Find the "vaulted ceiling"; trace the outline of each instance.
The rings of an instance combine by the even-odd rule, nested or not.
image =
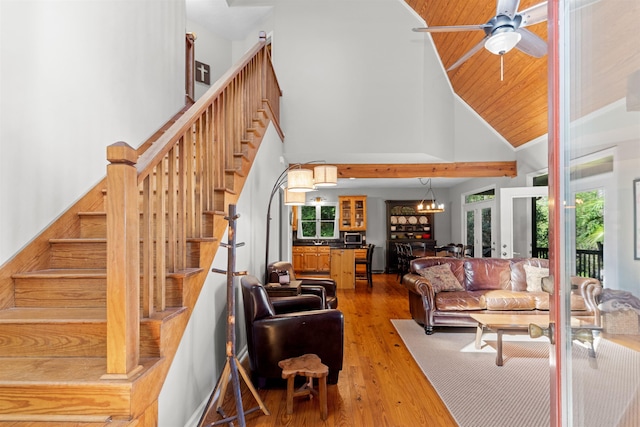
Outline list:
[[[620,2],[601,0],[573,0],[571,13],[581,13],[577,28],[572,29],[572,62],[574,69],[570,86],[572,104],[570,108],[571,119],[580,118],[627,96],[630,78],[640,72],[640,32],[628,30],[637,27],[636,17],[640,11],[640,0],[622,2],[629,10],[620,10]],[[504,78],[502,82],[500,57],[483,48],[460,66],[447,72],[454,91],[513,146],[517,147],[547,133],[548,75],[548,55],[536,59],[514,48],[504,55]],[[425,21],[427,26],[468,25],[483,24],[496,15],[496,0],[405,0]],[[486,36],[483,31],[430,33],[446,70]],[[547,20],[526,28],[547,41]],[[541,0],[521,0],[518,12],[542,2]]]
[[[517,147],[547,133],[547,56],[535,58],[515,49],[504,55],[504,74],[501,82],[501,58],[483,48],[460,66],[448,72],[449,79],[455,92],[513,146]],[[428,26],[461,25],[472,25],[483,24],[496,15],[496,0],[479,0],[472,2],[465,0],[406,0],[407,4],[415,10],[426,22]],[[486,36],[482,30],[465,32],[431,33],[433,40],[446,70]],[[547,21],[539,23],[526,28],[547,41]],[[539,0],[521,0],[518,10],[523,10],[540,2]]]

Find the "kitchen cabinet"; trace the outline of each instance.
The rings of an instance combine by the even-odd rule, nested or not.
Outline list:
[[[295,273],[302,273],[303,263],[303,247],[299,246],[293,246],[292,251],[292,262]]]
[[[329,273],[330,271],[330,247],[320,247],[316,249],[318,250],[317,257],[317,262],[318,272]]]
[[[366,196],[362,195],[363,196],[339,196],[340,220],[340,231],[366,231]]]
[[[395,249],[395,243],[409,243],[412,247],[430,250],[434,250],[436,245],[434,225],[434,213],[417,213],[417,206],[421,200],[386,200],[387,214],[387,245],[386,252],[387,256],[386,265],[386,272],[391,273],[397,271],[397,255]]]
[[[330,273],[330,248],[327,246],[293,246],[292,251],[293,265],[296,273]]]
[[[355,249],[349,249],[333,248],[331,251],[330,262],[331,260],[330,273],[331,277],[336,283],[336,287],[339,289],[355,289]]]

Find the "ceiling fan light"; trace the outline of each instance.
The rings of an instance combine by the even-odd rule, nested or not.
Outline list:
[[[506,31],[497,33],[488,38],[485,43],[485,48],[494,54],[498,55],[502,55],[508,52],[515,47],[522,37],[520,33],[513,31]]]

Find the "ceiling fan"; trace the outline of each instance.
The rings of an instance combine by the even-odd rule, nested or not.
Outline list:
[[[536,57],[543,57],[547,51],[547,42],[524,27],[542,22],[547,19],[547,1],[542,2],[517,13],[520,0],[497,0],[497,14],[485,24],[471,25],[436,26],[412,29],[416,32],[454,32],[483,30],[486,36],[448,68],[447,71],[453,70],[462,64],[483,47],[500,57],[515,47],[526,54]]]

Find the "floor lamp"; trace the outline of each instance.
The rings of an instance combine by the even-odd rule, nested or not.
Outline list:
[[[318,187],[325,187],[337,185],[337,166],[326,165],[324,161],[311,161],[306,163],[297,163],[289,165],[278,177],[274,184],[270,194],[267,210],[266,225],[266,239],[264,283],[268,283],[269,279],[269,270],[268,272],[269,258],[270,226],[271,218],[271,208],[274,196],[280,189],[284,187],[284,193],[285,197],[284,204],[290,206],[299,206],[305,204],[305,193],[314,190]],[[302,166],[321,163],[311,169]]]

